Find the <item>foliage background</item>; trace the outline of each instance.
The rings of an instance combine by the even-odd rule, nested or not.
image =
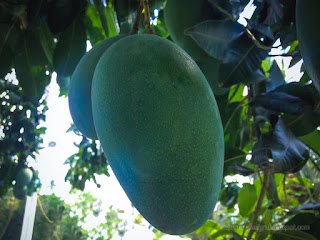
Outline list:
[[[248,19],[245,27],[235,22],[250,0],[209,0],[206,15],[208,19],[201,21],[186,32],[210,57],[219,61],[219,86],[227,89],[224,93],[216,96],[224,128],[226,152],[223,184],[217,210],[204,226],[189,236],[193,239],[241,239],[253,237],[257,239],[319,239],[319,177],[320,135],[319,96],[303,66],[301,67],[302,77],[295,82],[286,81],[285,70],[274,61],[276,56],[271,51],[280,40],[281,57],[291,59],[289,68],[294,67],[301,59],[295,28],[295,0],[278,0],[250,1],[256,8],[252,17]],[[68,96],[68,85],[74,69],[86,50],[87,39],[94,45],[105,39],[131,30],[138,2],[122,0],[99,1],[73,0],[44,1],[10,0],[0,2],[0,77],[1,118],[0,155],[0,184],[1,212],[10,215],[10,209],[21,209],[11,198],[17,174],[21,168],[28,166],[28,159],[35,158],[39,151],[45,129],[38,127],[40,120],[44,120],[47,107],[43,94],[53,72],[56,72],[61,97]],[[75,189],[84,190],[87,180],[96,181],[95,174],[108,174],[108,162],[97,141],[87,139],[72,125],[69,130],[82,137],[82,141],[77,143],[78,151],[65,161],[71,166],[65,178]],[[46,211],[60,227],[46,226],[48,232],[62,236],[81,234],[78,238],[89,236],[75,223],[83,220],[84,215],[74,219],[70,215],[70,208],[54,196],[43,196]],[[163,1],[150,1],[150,9],[161,8],[158,16],[151,16],[154,23],[151,27],[157,35],[170,39],[163,16]],[[27,191],[29,195],[36,191],[41,184],[35,170]],[[248,184],[226,181],[236,174],[248,177]],[[308,225],[309,230],[297,229],[286,231],[280,227]],[[63,210],[55,211],[52,216],[48,212],[63,205]],[[144,33],[146,28],[142,25],[138,33]],[[11,234],[13,230],[8,230],[3,234]],[[112,222],[118,222],[116,215]],[[93,201],[87,196],[86,201]]]

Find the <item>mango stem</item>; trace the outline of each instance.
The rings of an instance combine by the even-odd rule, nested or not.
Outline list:
[[[147,34],[154,34],[153,30],[151,29],[150,22],[150,12],[149,7],[148,0],[142,0],[141,1],[141,2],[143,1],[143,5],[145,10],[145,22],[147,30],[146,29]]]
[[[143,5],[141,1],[140,4],[136,12],[136,16],[133,26],[132,30],[130,34],[133,35],[138,33],[140,23],[141,13],[142,15]]]

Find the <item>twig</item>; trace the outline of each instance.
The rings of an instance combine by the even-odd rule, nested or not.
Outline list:
[[[145,10],[145,20],[146,28],[147,28],[146,30],[147,34],[154,34],[153,30],[151,29],[150,22],[150,12],[149,7],[148,0],[141,0],[143,1],[143,5]]]
[[[137,34],[139,30],[140,20],[143,8],[143,4],[142,6],[141,2],[136,12],[136,15],[132,30],[130,34],[132,35]]]
[[[253,216],[251,227],[247,237],[247,240],[251,240],[253,233],[254,235],[255,230],[258,220],[259,214],[263,200],[264,196],[268,186],[270,170],[268,169],[267,168],[264,172],[264,175],[261,189],[260,193],[259,198],[254,211]]]
[[[266,50],[270,50],[273,48],[271,47],[262,45],[255,37],[251,32],[250,30],[246,28],[246,32],[248,36],[253,42],[256,46],[256,47]]]
[[[246,32],[249,37],[257,47],[265,50],[269,50],[273,48],[271,47],[262,45],[255,37],[251,32],[250,30],[246,28]],[[215,1],[211,1],[214,7],[218,9],[219,11],[225,15],[230,19],[233,21],[237,21],[236,20],[233,15],[229,13],[229,12],[218,5]]]
[[[54,224],[54,222],[53,221],[49,219],[44,210],[41,203],[39,195],[37,199],[38,200],[38,204],[42,213],[45,218],[49,223]]]
[[[292,57],[292,55],[290,54],[268,54],[269,57]]]
[[[51,224],[56,224],[51,220],[49,219],[44,210],[42,206],[41,199],[40,201],[40,197],[38,194],[37,200],[39,207],[43,215],[47,221]],[[56,240],[60,240],[59,235],[58,237],[57,233],[54,233],[54,238],[55,236]]]
[[[227,159],[223,162],[226,163],[233,160],[243,158],[241,157],[245,157],[249,154],[244,154],[236,156],[235,156]]]

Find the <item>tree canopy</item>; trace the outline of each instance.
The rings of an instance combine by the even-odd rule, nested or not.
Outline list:
[[[191,13],[184,19],[190,1],[181,1],[181,6],[175,16],[184,22],[193,22],[183,32],[184,38],[202,51],[201,59],[189,52],[206,76],[215,95],[222,121],[224,133],[225,153],[223,179],[217,210],[205,225],[192,234],[193,240],[204,236],[209,239],[252,239],[316,239],[320,238],[318,213],[319,209],[320,105],[320,95],[306,70],[305,63],[300,66],[301,77],[292,81],[286,78],[286,70],[276,59],[290,59],[289,69],[297,66],[302,59],[296,28],[296,0],[207,0],[201,9],[200,18],[191,21]],[[65,0],[49,1],[7,0],[0,2],[0,184],[0,199],[13,189],[21,198],[36,191],[41,185],[36,171],[32,169],[32,178],[25,188],[17,188],[17,177],[20,170],[28,167],[28,159],[36,157],[40,149],[45,128],[39,128],[39,121],[45,120],[46,104],[44,96],[46,87],[50,81],[52,73],[56,72],[61,97],[67,97],[71,77],[77,65],[86,52],[88,40],[93,47],[103,40],[121,34],[128,34],[139,25],[138,34],[146,34],[149,30],[142,17],[138,22],[140,0]],[[95,178],[95,174],[108,174],[108,161],[98,141],[87,138],[73,124],[69,130],[82,137],[82,141],[76,145],[80,150],[66,160],[70,168],[65,178],[74,188],[84,190],[86,181]],[[169,33],[171,29],[164,15],[167,1],[149,0],[151,27],[154,34],[178,43],[177,37]],[[243,25],[238,22],[240,15],[248,4],[254,6],[254,13]],[[234,175],[250,177],[251,181],[242,185],[235,181],[227,180]],[[316,28],[318,21],[306,26],[316,35],[320,35]],[[291,228],[294,224],[296,228],[286,231],[284,227]],[[308,226],[305,230],[296,226]],[[280,53],[274,54],[274,49],[278,49]],[[143,16],[149,11],[143,11]]]

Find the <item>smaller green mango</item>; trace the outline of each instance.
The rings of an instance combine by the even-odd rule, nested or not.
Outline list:
[[[73,74],[70,82],[68,98],[69,103],[69,107],[72,118],[75,124],[79,131],[87,137],[93,139],[97,139],[95,128],[93,123],[91,101],[91,90],[92,80],[95,68],[102,54],[114,43],[126,35],[119,35],[114,37],[104,40],[97,45],[93,47],[90,51],[85,54],[78,64]]]
[[[29,168],[23,168],[19,170],[15,177],[16,185],[20,186],[24,186],[28,185],[31,181],[33,177],[33,171]]]

